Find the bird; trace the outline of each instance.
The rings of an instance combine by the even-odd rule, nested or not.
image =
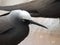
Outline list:
[[[32,18],[29,12],[25,10],[12,10],[12,11],[4,15],[3,13],[3,16],[0,17],[0,45],[17,45],[21,42],[28,36],[30,28],[29,30],[29,24],[34,24],[45,28],[48,29],[47,27],[36,22],[32,20]]]
[[[4,10],[9,11],[18,9],[27,10],[29,12],[31,12],[31,16],[34,17],[38,17],[51,18],[60,18],[60,0],[44,0],[42,1],[38,0],[34,0],[34,1],[26,3],[13,5],[9,6],[0,6],[0,10]],[[42,2],[42,3],[41,4],[41,2]],[[38,13],[37,14],[37,12],[38,12]]]

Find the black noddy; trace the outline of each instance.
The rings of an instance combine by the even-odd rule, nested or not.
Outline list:
[[[29,32],[29,24],[34,24],[45,28],[48,29],[46,26],[39,24],[38,23],[33,21],[29,13],[30,12],[28,12],[24,10],[14,10],[2,16],[1,14],[0,21],[0,45],[16,45],[20,43],[22,41],[28,36]]]

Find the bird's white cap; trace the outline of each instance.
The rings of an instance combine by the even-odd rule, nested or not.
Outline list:
[[[20,19],[24,19],[31,20],[31,16],[30,16],[29,12],[28,12],[24,10],[13,10],[10,14],[14,15],[19,16]]]
[[[13,16],[17,17],[18,15],[18,18],[25,20],[25,19],[29,21],[31,24],[35,24],[43,27],[47,29],[48,28],[44,26],[33,21],[29,13],[30,12],[28,12],[24,10],[14,10],[10,13],[11,17],[15,17]]]

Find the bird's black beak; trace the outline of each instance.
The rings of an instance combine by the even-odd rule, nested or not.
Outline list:
[[[32,24],[33,24],[43,27],[47,29],[49,29],[47,27],[38,23],[31,20],[28,21]]]

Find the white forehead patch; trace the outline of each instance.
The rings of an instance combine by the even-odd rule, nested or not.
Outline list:
[[[31,20],[31,16],[30,15],[27,11],[23,10],[15,10],[11,12],[15,15],[18,15],[20,19],[24,19]]]

